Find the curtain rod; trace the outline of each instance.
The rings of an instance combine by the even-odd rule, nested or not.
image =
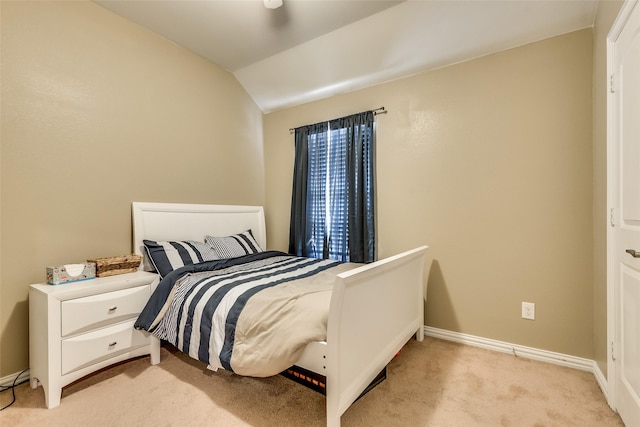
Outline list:
[[[386,114],[387,112],[387,111],[384,106],[378,108],[370,110],[368,111],[372,111],[374,114],[374,116],[380,114]],[[289,128],[289,133],[294,132],[296,128]],[[328,121],[330,121],[329,119]]]

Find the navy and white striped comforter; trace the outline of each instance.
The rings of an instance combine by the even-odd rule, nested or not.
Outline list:
[[[144,329],[169,342],[192,357],[208,364],[211,369],[223,368],[241,375],[260,376],[275,375],[293,365],[309,342],[326,340],[326,326],[332,286],[337,274],[356,266],[332,261],[296,257],[275,251],[268,251],[236,258],[205,262],[180,268],[170,273],[162,280],[135,324],[136,329]]]

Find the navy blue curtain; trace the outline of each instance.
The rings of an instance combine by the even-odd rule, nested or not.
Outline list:
[[[370,111],[317,124],[297,128],[295,132],[295,158],[291,215],[289,252],[299,256],[339,260],[347,262],[373,262],[376,256],[375,233],[375,152],[374,113]]]

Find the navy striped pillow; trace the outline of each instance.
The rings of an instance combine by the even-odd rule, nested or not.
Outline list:
[[[232,258],[250,254],[258,253],[263,251],[253,236],[251,230],[248,230],[244,232],[230,236],[220,237],[206,236],[205,241],[215,252],[217,257],[220,259]]]
[[[215,252],[209,245],[202,242],[194,241],[159,241],[143,240],[144,245],[148,255],[152,262],[157,272],[163,277],[172,271],[180,267],[200,262],[214,260],[218,258]]]

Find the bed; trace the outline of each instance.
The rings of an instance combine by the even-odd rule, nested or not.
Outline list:
[[[336,274],[331,276],[326,317],[326,339],[312,340],[296,351],[295,366],[326,378],[326,408],[327,426],[339,426],[341,416],[375,379],[408,340],[413,336],[420,341],[424,339],[423,318],[425,287],[423,270],[427,246],[422,246],[367,265],[355,265],[336,270]],[[141,269],[151,269],[144,241],[164,242],[169,241],[203,241],[206,236],[237,236],[250,230],[250,236],[263,251],[249,256],[249,262],[266,262],[261,259],[273,256],[280,262],[307,262],[303,260],[287,260],[283,254],[266,250],[266,232],[263,208],[258,206],[240,206],[133,202],[133,250],[144,257]],[[218,280],[219,271],[208,273],[208,264],[214,264],[226,272],[246,268],[215,259],[180,268],[165,275],[161,284],[169,281],[171,289],[179,289],[178,284],[184,287],[189,280],[175,277],[180,270],[187,270],[186,276],[200,278],[199,274],[205,274],[208,280]],[[228,363],[219,358],[210,368],[228,368]],[[161,313],[156,316],[155,329],[166,316]],[[335,266],[320,264],[322,269],[332,272]],[[159,349],[160,338],[153,338],[153,345]],[[167,302],[164,307],[166,312],[172,310]]]

